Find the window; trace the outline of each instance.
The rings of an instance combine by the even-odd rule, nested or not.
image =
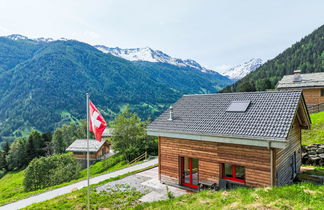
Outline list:
[[[324,89],[321,89],[321,96],[324,96]]]
[[[250,104],[250,100],[245,100],[247,101],[232,101],[230,105],[227,109],[226,112],[245,112]]]
[[[231,164],[222,164],[223,172],[223,179],[225,179],[238,182],[245,182],[245,168],[244,166],[240,166]]]
[[[182,157],[180,158],[181,162],[181,184],[192,188],[198,188],[198,160],[199,159],[186,157]]]

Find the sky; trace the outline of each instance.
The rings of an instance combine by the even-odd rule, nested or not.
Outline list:
[[[205,67],[215,70],[242,63],[252,58],[261,58],[265,60],[273,58],[281,52],[320,26],[324,23],[324,0],[225,0],[221,1],[215,0],[0,0],[0,36],[12,34],[20,34],[31,38],[46,37],[57,39],[62,37],[86,42],[93,45],[102,44],[111,47],[131,48],[140,47],[148,47],[165,52],[171,56],[184,59],[193,59]]]

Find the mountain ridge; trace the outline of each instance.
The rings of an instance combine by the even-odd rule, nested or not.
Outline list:
[[[285,75],[293,74],[293,71],[299,69],[303,73],[324,72],[324,25],[322,25],[296,43],[289,47],[274,58],[265,62],[265,63],[252,72],[247,75],[242,79],[238,81],[233,84],[226,87],[220,92],[239,92],[262,91],[270,89],[274,89],[278,81]]]
[[[89,44],[73,40],[60,40],[46,42],[23,38],[19,39],[0,37],[0,133],[0,140],[11,140],[24,135],[34,129],[44,132],[49,131],[68,122],[74,122],[85,117],[85,93],[89,93],[93,101],[100,110],[108,122],[121,111],[126,104],[130,104],[133,112],[138,113],[142,119],[155,118],[171,104],[184,94],[195,93],[215,93],[223,87],[232,82],[228,78],[218,74],[210,74],[201,72],[189,67],[181,67],[159,63],[139,62],[133,62],[108,54],[103,53]]]

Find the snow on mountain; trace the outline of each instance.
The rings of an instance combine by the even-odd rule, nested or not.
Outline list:
[[[254,58],[250,60],[241,64],[228,69],[226,69],[218,70],[218,72],[224,75],[229,77],[230,79],[237,80],[241,79],[248,74],[253,71],[254,71],[260,66],[264,63],[260,58]]]
[[[14,40],[33,40],[39,42],[49,42],[61,40],[59,41],[66,41],[70,39],[62,38],[58,39],[48,38],[43,37],[35,38],[29,38],[25,36],[18,34],[12,34],[4,37],[6,37],[6,38]]]
[[[18,34],[13,34],[6,36],[6,37],[13,40],[27,40],[28,38],[28,37]]]
[[[157,62],[166,63],[182,67],[189,67],[197,69],[203,72],[212,72],[212,71],[205,68],[200,65],[200,64],[193,60],[188,59],[184,60],[178,58],[174,58],[158,50],[154,50],[148,47],[142,48],[137,48],[123,49],[116,47],[117,48],[112,48],[102,45],[95,45],[96,48],[101,51],[105,53],[109,53],[115,56],[123,58],[132,61],[140,61]]]

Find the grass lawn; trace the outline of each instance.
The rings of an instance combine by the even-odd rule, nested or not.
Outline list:
[[[22,199],[41,193],[45,192],[49,190],[54,189],[71,184],[86,178],[87,173],[86,169],[80,172],[80,178],[76,180],[73,180],[69,182],[54,186],[29,192],[25,192],[23,186],[24,170],[17,172],[10,172],[3,176],[0,180],[0,206]],[[115,155],[105,160],[100,161],[91,166],[90,170],[91,172],[91,177],[95,176],[113,171],[129,166],[119,155]]]
[[[302,135],[302,143],[303,145],[307,145],[315,143],[324,143],[324,112],[318,112],[320,113],[315,113],[310,115],[312,123],[312,127],[311,130],[303,130]]]
[[[123,209],[130,208],[134,207],[139,204],[138,200],[143,194],[139,192],[134,190],[129,187],[129,189],[123,191],[117,190],[110,192],[105,192],[97,193],[95,190],[95,186],[103,185],[103,184],[126,177],[139,172],[152,168],[152,166],[147,168],[132,172],[113,178],[104,181],[97,184],[91,185],[90,201],[91,205],[91,209],[107,208],[110,209]],[[23,209],[34,210],[60,209],[86,209],[87,193],[87,188],[82,189],[45,201],[28,206]]]
[[[137,209],[211,209],[324,209],[324,185],[316,185],[306,182],[282,187],[266,188],[238,188],[233,190],[213,192],[205,191],[197,193],[187,194],[177,198],[168,200],[142,204],[134,208]]]

